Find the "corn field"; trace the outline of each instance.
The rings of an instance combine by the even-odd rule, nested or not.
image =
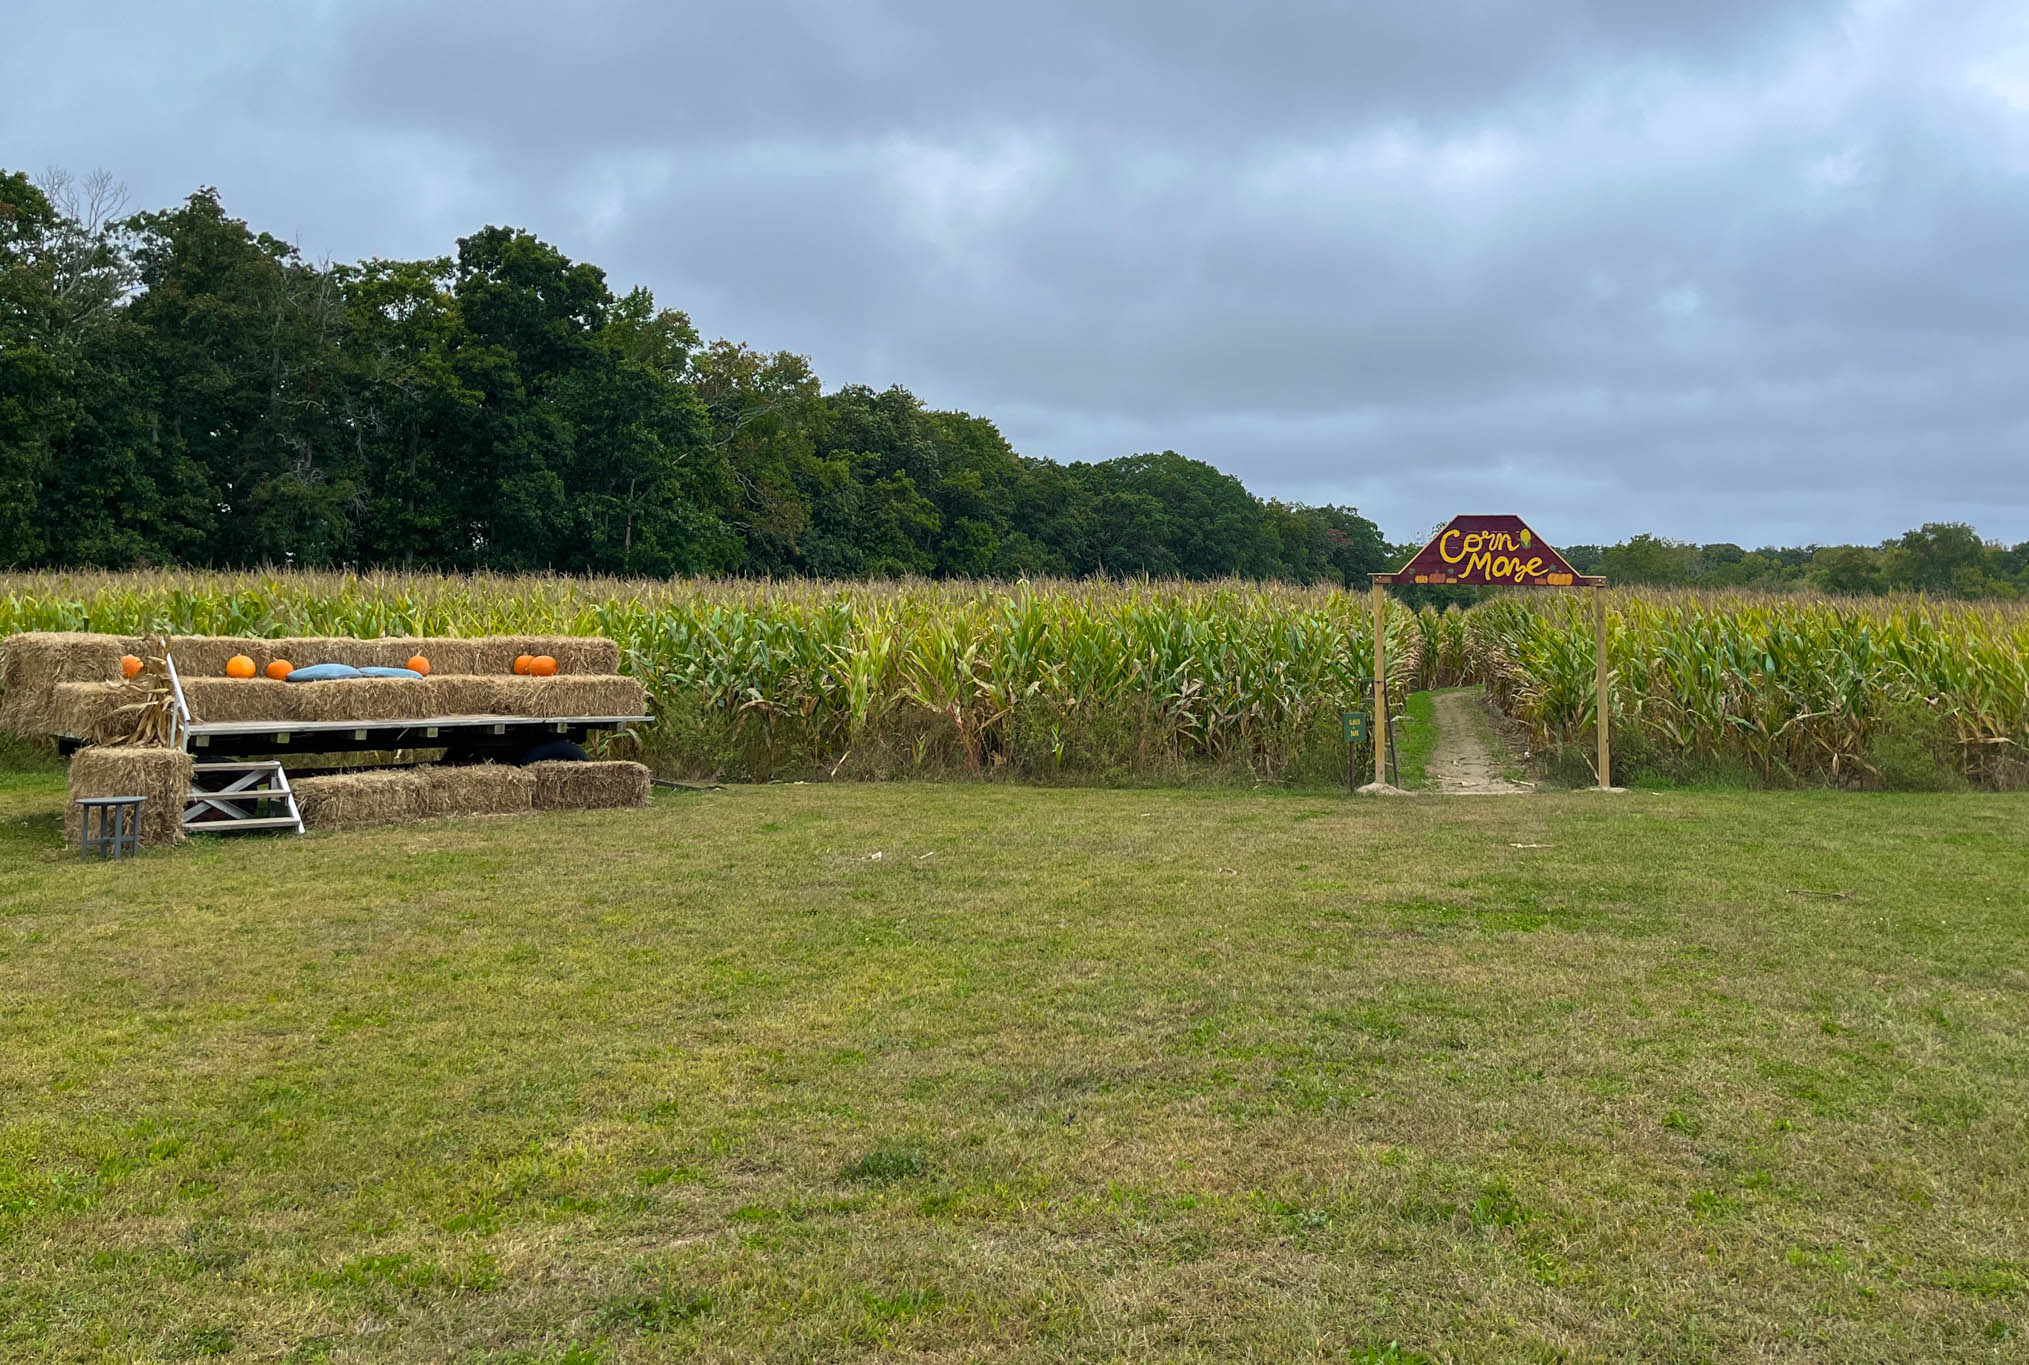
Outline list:
[[[647,685],[658,719],[644,737],[651,758],[674,773],[751,777],[1010,771],[1032,776],[1178,772],[1205,766],[1271,779],[1337,776],[1346,766],[1338,713],[1366,706],[1373,661],[1369,604],[1338,592],[1245,584],[1046,582],[1003,585],[910,581],[870,584],[282,575],[51,575],[0,579],[0,635],[32,629],[251,635],[605,634],[621,645],[624,668]],[[1417,616],[1399,605],[1387,616],[1392,679],[1404,690],[1423,666]]]
[[[2029,753],[2029,610],[1905,599],[1815,599],[1622,590],[1612,596],[1608,623],[1611,727],[1615,745],[1629,760],[1683,773],[1728,769],[1781,785],[1870,785],[1882,779],[1885,761],[1909,762],[1909,746],[1928,747],[1943,770],[1979,786],[2021,786]],[[1459,679],[1486,683],[1500,709],[1528,727],[1537,745],[1548,749],[1595,733],[1595,626],[1589,605],[1567,594],[1512,595],[1426,621],[1432,658]]]
[[[647,685],[658,719],[643,738],[651,759],[668,773],[745,778],[1008,772],[1024,776],[1174,775],[1207,768],[1272,780],[1334,780],[1347,771],[1337,715],[1366,706],[1372,667],[1371,614],[1365,594],[1238,582],[848,583],[490,577],[79,573],[0,577],[0,637],[28,629],[268,636],[357,635],[605,634],[620,644],[625,668]],[[1781,784],[1867,784],[1881,776],[1884,735],[1912,733],[1964,781],[2011,786],[2029,752],[2029,611],[2022,607],[1619,591],[1610,597],[1611,727],[1625,763],[1684,773],[1721,766]],[[1573,593],[1502,595],[1467,611],[1389,608],[1386,631],[1391,689],[1479,682],[1544,752],[1582,743],[1595,725],[1591,605]]]

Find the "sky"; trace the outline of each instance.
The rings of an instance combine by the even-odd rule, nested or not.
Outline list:
[[[521,226],[691,315],[703,333],[808,355],[827,384],[903,385],[930,404],[991,417],[1022,453],[1071,462],[1170,448],[1236,474],[1261,496],[1354,505],[1405,540],[1459,512],[1519,512],[1552,542],[1605,543],[1639,532],[1748,545],[1880,540],[1927,520],[1969,520],[1991,539],[2029,541],[2029,4],[1989,0],[1227,0],[741,0],[737,3],[307,0],[183,4],[11,0],[0,167],[111,172],[141,209],[216,185],[230,210],[320,259],[438,256],[485,223]]]

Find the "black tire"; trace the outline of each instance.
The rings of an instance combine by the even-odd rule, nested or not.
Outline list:
[[[580,745],[568,739],[556,738],[537,742],[521,754],[514,762],[521,766],[550,761],[581,762],[588,761],[589,755]]]

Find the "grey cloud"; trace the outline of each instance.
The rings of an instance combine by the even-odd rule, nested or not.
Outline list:
[[[0,120],[12,159],[112,169],[149,205],[216,182],[236,211],[324,256],[437,254],[482,222],[516,222],[691,311],[707,330],[809,353],[828,382],[905,383],[929,401],[992,415],[1022,450],[1069,460],[1169,447],[1218,463],[1266,494],[1357,503],[1402,536],[1460,510],[1515,506],[1555,539],[1613,539],[1641,529],[1746,542],[1885,536],[1923,519],[1962,518],[2009,539],[2029,538],[2029,279],[2018,263],[2029,219],[2029,16],[2008,2],[1561,0],[1435,4],[1040,3],[992,7],[910,0],[816,3],[212,5],[199,15],[114,5],[96,19],[44,6],[20,26],[38,60]]]

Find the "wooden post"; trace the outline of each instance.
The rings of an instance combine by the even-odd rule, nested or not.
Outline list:
[[[1603,581],[1594,586],[1596,609],[1596,699],[1597,773],[1599,789],[1612,789],[1610,746],[1610,708],[1609,704],[1607,608],[1605,585]]]
[[[1385,624],[1386,590],[1382,583],[1376,582],[1372,585],[1374,681],[1374,707],[1372,726],[1376,784],[1386,784],[1386,754],[1388,739],[1384,628]]]

